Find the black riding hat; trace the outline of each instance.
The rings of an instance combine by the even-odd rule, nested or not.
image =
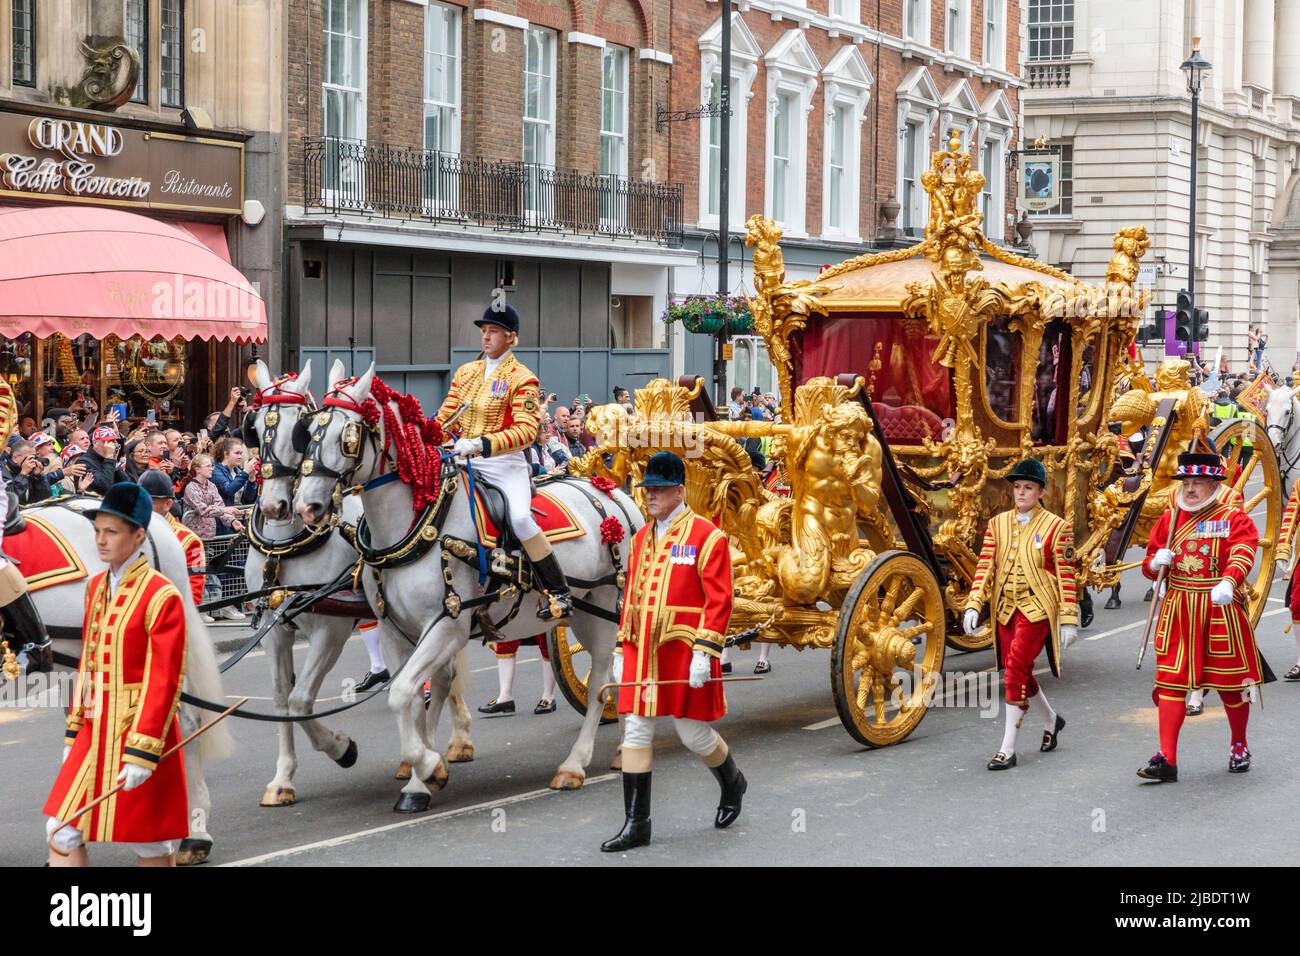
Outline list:
[[[643,480],[636,487],[673,487],[685,484],[685,470],[684,463],[680,457],[671,452],[665,451],[654,454],[648,462]]]
[[[1019,480],[1027,480],[1035,482],[1045,489],[1046,483],[1046,473],[1044,465],[1036,459],[1024,459],[1016,464],[1012,471],[1004,477],[1010,483]]]
[[[1207,453],[1182,453],[1178,456],[1176,471],[1172,478],[1179,480],[1195,477],[1209,478],[1216,481],[1223,481],[1228,476],[1220,455]]]
[[[139,485],[148,493],[151,498],[174,499],[175,493],[171,480],[161,471],[151,469],[146,471],[140,476]]]
[[[84,516],[93,521],[100,514],[113,515],[139,528],[147,529],[152,516],[152,500],[148,493],[140,485],[133,482],[120,482],[111,486],[105,495],[99,508],[83,512]]]
[[[498,325],[506,330],[518,334],[520,327],[520,318],[514,307],[505,302],[494,303],[484,311],[481,318],[475,321],[475,325],[481,328],[487,324]]]

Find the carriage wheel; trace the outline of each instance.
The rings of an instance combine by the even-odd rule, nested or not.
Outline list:
[[[547,636],[548,646],[552,666],[561,692],[567,701],[580,713],[586,714],[588,702],[588,685],[591,674],[591,658],[567,626],[562,624],[548,630]],[[611,692],[607,696],[601,720],[602,724],[617,720],[617,695]],[[606,682],[602,679],[597,686]]]
[[[1254,594],[1246,609],[1253,627],[1258,624],[1268,599],[1276,562],[1275,555],[1283,505],[1281,476],[1274,448],[1263,429],[1246,420],[1232,420],[1215,429],[1210,437],[1224,458],[1230,483],[1244,498],[1243,507],[1259,528],[1259,554],[1248,579],[1254,588]],[[1251,458],[1243,467],[1241,463],[1247,449],[1241,441],[1248,436],[1254,443]]]
[[[923,718],[935,687],[940,681],[945,648],[946,611],[942,592],[930,566],[906,551],[889,551],[879,555],[850,589],[841,608],[831,663],[832,689],[839,717],[850,736],[872,749],[896,743],[907,737]]]

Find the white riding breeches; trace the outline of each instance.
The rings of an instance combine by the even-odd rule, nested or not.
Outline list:
[[[118,844],[132,850],[138,858],[148,859],[171,855],[179,851],[180,839],[148,843],[130,843]],[[84,846],[84,836],[76,824],[62,828],[53,839],[54,845],[65,854]],[[47,816],[46,829],[48,839],[63,822],[56,818]]]
[[[699,756],[706,756],[714,752],[720,743],[721,738],[709,723],[692,719],[672,717],[673,725],[679,738],[687,749]],[[624,748],[649,748],[653,745],[655,719],[630,714],[625,719],[624,735],[622,744]]]
[[[542,533],[531,512],[532,488],[530,477],[530,469],[522,451],[499,456],[487,457],[476,457],[467,461],[467,467],[473,468],[476,480],[480,476],[503,491],[506,499],[512,530],[522,543]]]

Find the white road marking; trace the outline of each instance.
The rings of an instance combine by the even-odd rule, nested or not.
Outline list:
[[[317,850],[331,848],[351,843],[366,837],[471,814],[476,812],[509,806],[562,792],[548,789],[540,789],[497,800],[489,801],[386,825],[371,828],[315,842],[282,849],[219,865],[225,867],[253,866],[270,861]],[[584,787],[620,778],[620,773],[610,773],[586,779]]]

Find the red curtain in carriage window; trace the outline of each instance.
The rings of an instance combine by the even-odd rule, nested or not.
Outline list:
[[[871,359],[879,355],[880,367],[875,373],[871,397],[887,439],[894,444],[919,444],[927,437],[939,440],[946,425],[954,416],[955,403],[950,370],[936,363],[932,357],[938,341],[919,320],[906,320],[901,316],[876,317],[835,317],[810,323],[803,336],[800,382],[818,376],[832,377],[845,372],[859,374],[872,382]]]

